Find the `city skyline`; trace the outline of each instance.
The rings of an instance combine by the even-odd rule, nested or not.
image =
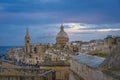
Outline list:
[[[31,37],[31,43],[55,43],[55,38],[60,29],[59,29],[62,23],[63,24],[65,28],[65,30],[68,34],[70,38],[70,42],[71,41],[79,40],[86,41],[94,39],[102,39],[106,37],[108,35],[120,36],[120,9],[119,11],[120,5],[119,6],[120,2],[119,0],[105,0],[107,1],[101,0],[92,0],[94,1],[86,0],[69,0],[71,1],[65,0],[32,0],[31,2],[27,0],[21,0],[13,1],[5,0],[1,0],[0,3],[0,46],[9,45],[24,45],[24,39],[26,26],[28,25],[30,37]]]

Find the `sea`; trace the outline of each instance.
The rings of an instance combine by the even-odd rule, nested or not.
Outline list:
[[[1,54],[5,55],[8,49],[11,48],[21,47],[23,46],[0,46],[0,54]]]

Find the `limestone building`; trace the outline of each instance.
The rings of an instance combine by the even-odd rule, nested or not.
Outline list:
[[[29,64],[29,63],[32,64],[40,64],[38,63],[43,62],[44,58],[43,60],[43,55],[42,54],[44,53],[43,49],[44,51],[43,45],[39,44],[31,44],[30,42],[30,38],[28,28],[27,26],[26,31],[25,39],[24,52],[24,63]]]
[[[105,53],[110,54],[111,52],[110,51],[115,47],[120,45],[120,37],[118,36],[107,36],[104,40],[104,50],[103,48],[104,52]]]
[[[69,43],[69,39],[68,34],[64,31],[64,27],[65,26],[61,25],[60,31],[57,35],[56,38],[56,43],[57,47],[64,47],[65,46],[68,41]]]
[[[74,75],[73,77],[77,74],[76,78],[78,78],[78,80],[120,80],[120,74],[119,76],[120,70],[120,46],[116,46],[111,52],[111,54],[105,58],[94,56],[83,53],[79,53],[79,55],[75,56],[72,57],[70,61],[70,70]],[[69,80],[77,80],[75,79],[69,78],[71,79]],[[81,78],[83,79],[80,79]]]
[[[115,45],[119,45],[120,43],[120,37],[116,36],[109,36],[104,39],[106,45],[111,46]]]

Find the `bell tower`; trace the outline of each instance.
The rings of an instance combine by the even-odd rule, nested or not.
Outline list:
[[[25,53],[28,54],[30,53],[30,38],[29,34],[28,27],[26,29],[25,42]]]

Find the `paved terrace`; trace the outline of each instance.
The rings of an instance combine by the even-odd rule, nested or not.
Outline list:
[[[2,61],[0,61],[0,80],[55,80],[56,75],[54,74],[56,73],[55,70],[49,69],[43,69],[37,68],[27,67],[23,67],[15,65],[13,63]]]
[[[29,80],[33,79],[31,80],[38,80],[36,79],[45,80],[55,80],[55,71],[50,69],[46,70],[48,69],[43,69],[35,68],[37,69],[33,68],[34,69],[30,68],[4,68],[0,67],[0,80],[25,80],[29,78],[31,79]],[[10,79],[10,78],[14,78],[15,79]]]

